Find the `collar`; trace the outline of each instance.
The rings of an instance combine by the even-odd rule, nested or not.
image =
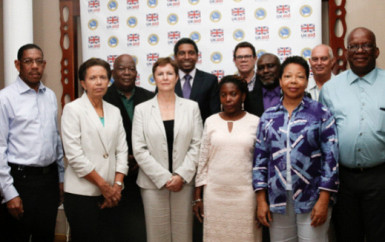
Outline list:
[[[305,109],[309,107],[309,104],[311,99],[309,98],[305,95],[304,96],[299,105],[295,108],[293,112],[295,112],[300,110]],[[286,110],[286,109],[283,105],[283,97],[281,97],[280,102],[278,106],[278,110]]]
[[[196,68],[195,68],[191,71],[192,72],[186,73],[179,69],[178,74],[179,75],[179,79],[183,79],[184,81],[184,76],[187,74],[188,74],[193,78],[190,80],[193,80],[195,76],[196,72]]]
[[[362,80],[366,82],[371,85],[373,85],[377,78],[378,68],[374,68],[373,70],[364,76],[362,77],[360,77],[354,73],[351,69],[349,70],[348,71],[347,76],[348,82],[349,84],[353,84],[355,82],[359,80]]]
[[[126,98],[125,94],[122,92],[116,87],[115,87],[117,91],[118,94],[122,97]],[[135,93],[135,91],[136,87],[134,86],[131,92],[131,95],[129,99],[132,99]]]
[[[281,92],[281,88],[279,85],[274,88],[272,89],[267,89],[266,87],[262,86],[262,90],[263,96],[266,96],[267,93],[273,93],[275,96],[280,97]]]
[[[28,86],[20,77],[21,76],[17,76],[16,82],[18,89],[18,90],[20,94],[28,92],[30,90],[36,91],[35,90]],[[38,92],[40,92],[44,93],[46,90],[46,88],[40,80],[40,86],[39,84]]]

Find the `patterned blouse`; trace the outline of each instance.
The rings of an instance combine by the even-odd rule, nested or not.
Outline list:
[[[338,145],[335,121],[330,112],[321,104],[305,96],[299,106],[293,111],[290,119],[287,111],[284,107],[281,100],[280,104],[265,111],[261,118],[257,133],[257,141],[255,146],[253,176],[253,186],[255,191],[267,188],[270,210],[274,213],[285,213],[287,197],[286,190],[293,190],[294,209],[296,213],[306,213],[311,211],[318,199],[320,190],[325,190],[333,193],[337,193],[338,185]]]

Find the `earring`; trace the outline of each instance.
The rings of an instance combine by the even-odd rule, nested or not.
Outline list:
[[[244,102],[242,102],[241,110],[244,110]]]
[[[223,109],[223,105],[221,103],[220,106],[220,110],[223,111],[225,111]]]

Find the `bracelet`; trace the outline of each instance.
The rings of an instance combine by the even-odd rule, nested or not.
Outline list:
[[[197,199],[193,201],[192,202],[192,206],[194,206],[199,202],[203,202],[203,200],[199,198],[200,199]]]

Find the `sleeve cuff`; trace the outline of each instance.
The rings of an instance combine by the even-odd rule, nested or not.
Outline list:
[[[12,185],[7,188],[7,189],[3,191],[4,193],[3,195],[4,197],[2,201],[2,203],[5,203],[18,196],[19,196],[19,195],[16,189],[13,185]]]

